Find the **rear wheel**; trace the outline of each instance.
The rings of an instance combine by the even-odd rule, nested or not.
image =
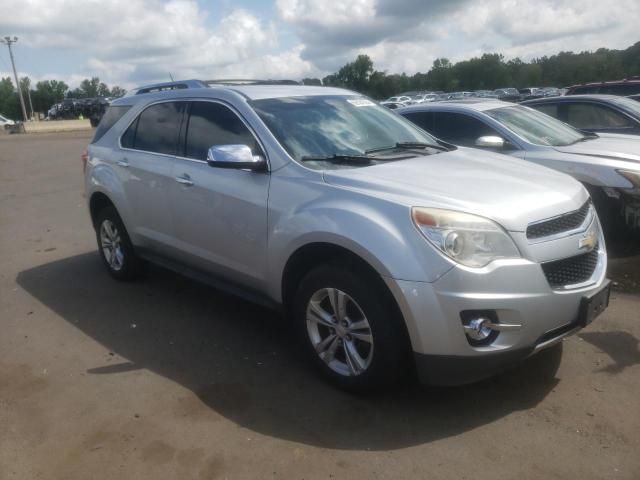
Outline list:
[[[328,265],[315,268],[303,280],[294,300],[294,322],[306,354],[323,375],[340,388],[352,391],[365,391],[387,387],[405,378],[410,371],[410,348],[402,321],[393,305],[389,293],[368,275],[339,266]]]
[[[96,232],[99,252],[104,264],[111,275],[118,280],[128,280],[136,278],[141,274],[141,261],[136,255],[126,230],[122,221],[116,210],[112,205],[101,210],[98,215],[96,221]]]

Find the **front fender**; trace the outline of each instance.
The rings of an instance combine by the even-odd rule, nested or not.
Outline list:
[[[269,230],[269,294],[276,299],[280,299],[283,273],[288,260],[299,248],[312,243],[332,244],[347,249],[362,258],[383,277],[432,283],[453,267],[452,263],[435,251],[420,234],[411,221],[409,208],[380,198],[318,182],[305,185],[304,195],[313,197],[311,201],[305,202],[290,201],[285,204],[278,197],[277,191],[288,191],[285,187],[279,188],[277,179],[272,185]]]

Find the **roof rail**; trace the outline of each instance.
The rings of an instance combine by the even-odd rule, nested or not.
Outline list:
[[[208,85],[300,85],[300,82],[292,80],[272,80],[266,79],[262,80],[258,79],[215,79],[213,80],[206,80],[204,83]]]
[[[157,92],[170,90],[194,88],[206,88],[207,84],[199,80],[191,79],[192,80],[177,81],[160,83],[147,85],[135,88],[128,93],[128,95],[134,95]]]

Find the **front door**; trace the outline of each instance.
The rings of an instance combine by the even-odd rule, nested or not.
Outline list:
[[[174,165],[171,193],[172,221],[183,259],[194,267],[212,272],[258,289],[263,286],[267,262],[267,205],[270,177],[269,173],[211,167],[206,161],[207,151],[212,145],[239,144],[248,145],[255,155],[265,155],[254,135],[237,113],[223,103],[212,101],[195,101],[190,104],[184,127],[184,143]]]

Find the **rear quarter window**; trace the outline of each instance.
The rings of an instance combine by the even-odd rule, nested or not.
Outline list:
[[[115,123],[122,118],[131,107],[129,106],[109,106],[106,111],[99,124],[97,128],[93,139],[91,143],[94,143],[104,136],[104,134],[112,128]]]

